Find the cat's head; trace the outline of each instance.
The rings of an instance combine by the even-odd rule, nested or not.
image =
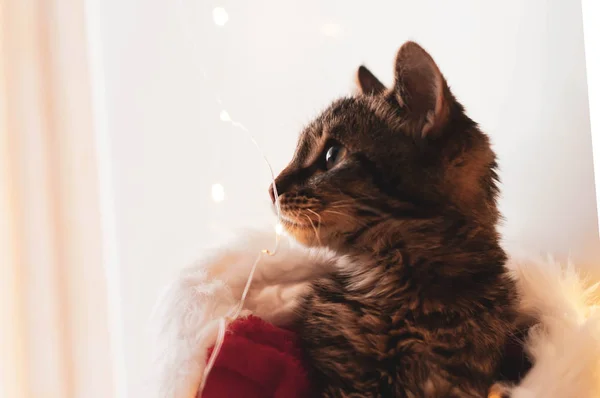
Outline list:
[[[337,100],[302,131],[293,159],[275,180],[284,228],[299,241],[310,246],[328,246],[342,251],[372,239],[386,240],[403,239],[413,234],[442,234],[447,232],[435,230],[449,223],[472,223],[473,227],[495,231],[498,215],[496,205],[497,187],[495,158],[488,139],[464,113],[463,107],[456,101],[437,65],[426,51],[414,42],[407,42],[399,50],[395,62],[393,87],[387,88],[365,67],[360,66],[357,76],[359,94]],[[274,194],[272,186],[270,192],[273,200]]]

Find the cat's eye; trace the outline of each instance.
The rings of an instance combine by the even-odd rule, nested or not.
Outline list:
[[[341,146],[337,145],[331,145],[328,149],[325,155],[325,166],[328,171],[335,166],[340,161],[341,161],[345,153],[345,149]]]

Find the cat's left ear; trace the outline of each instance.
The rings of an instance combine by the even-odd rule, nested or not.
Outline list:
[[[362,94],[366,94],[377,95],[383,93],[386,89],[384,85],[364,66],[360,66],[357,72],[357,85],[361,93]]]
[[[413,42],[407,42],[398,51],[395,64],[395,80],[393,94],[408,119],[415,134],[423,137],[434,135],[443,128],[448,119],[450,102],[452,98],[446,82],[438,67],[430,55],[420,46]]]

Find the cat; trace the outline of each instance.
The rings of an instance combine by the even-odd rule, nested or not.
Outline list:
[[[268,189],[273,203],[278,196],[282,223],[287,233],[306,246],[331,248],[339,257],[339,267],[314,281],[298,306],[299,332],[322,397],[486,397],[494,383],[503,348],[516,324],[516,287],[505,268],[507,257],[499,242],[497,197],[499,193],[496,157],[488,139],[455,98],[433,58],[415,42],[405,42],[395,58],[393,88],[387,88],[363,65],[357,72],[358,94],[336,100],[302,131],[293,158]]]

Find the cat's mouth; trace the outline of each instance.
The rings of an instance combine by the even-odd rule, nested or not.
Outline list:
[[[307,221],[302,222],[296,217],[291,216],[287,215],[283,212],[281,212],[280,217],[284,227],[292,227],[298,229],[304,229],[311,228],[311,224]]]
[[[326,242],[326,238],[328,235],[327,228],[323,228],[321,221],[321,216],[315,212],[311,211],[309,212],[314,213],[314,218],[310,216],[303,211],[293,212],[282,211],[280,220],[283,228],[285,230],[299,242],[309,246],[323,246]]]

